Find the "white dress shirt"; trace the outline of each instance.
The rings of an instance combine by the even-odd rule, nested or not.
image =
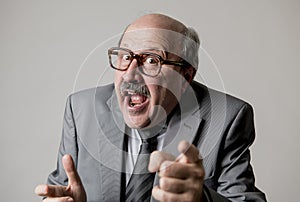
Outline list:
[[[127,185],[131,176],[133,172],[134,166],[136,162],[142,142],[141,137],[137,129],[128,129],[127,134],[129,134],[128,137],[128,143],[127,154],[125,158],[126,176],[126,185]],[[158,135],[157,140],[158,141],[157,148],[156,150],[160,151],[162,150],[164,139],[165,141],[166,132],[163,133]]]

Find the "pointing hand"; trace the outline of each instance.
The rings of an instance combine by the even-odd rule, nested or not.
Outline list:
[[[64,155],[62,159],[63,166],[68,178],[68,186],[52,185],[38,185],[35,189],[35,193],[40,196],[46,197],[48,197],[43,200],[43,202],[86,202],[87,200],[86,193],[83,186],[80,178],[77,172],[73,161],[71,156],[69,155]]]

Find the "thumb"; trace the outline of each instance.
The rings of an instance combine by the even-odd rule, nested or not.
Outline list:
[[[71,156],[71,155],[66,154],[68,155],[64,155],[62,159],[63,166],[68,178],[69,183],[67,184],[72,185],[81,185],[81,180],[79,176],[75,167],[75,165]]]

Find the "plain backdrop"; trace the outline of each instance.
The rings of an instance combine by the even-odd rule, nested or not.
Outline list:
[[[61,133],[62,119],[67,96],[74,91],[94,86],[110,80],[105,47],[111,46],[117,37],[130,22],[144,14],[152,12],[160,12],[174,17],[197,30],[202,41],[201,62],[199,72],[204,82],[210,86],[246,100],[254,106],[257,137],[251,150],[257,186],[265,192],[269,201],[275,202],[290,201],[298,201],[299,181],[299,172],[300,112],[299,108],[300,98],[299,91],[300,59],[300,22],[300,1],[296,0],[222,0],[216,1],[206,0],[194,1],[160,0],[144,1],[137,0],[119,1],[79,1],[53,0],[49,1],[31,0],[0,0],[0,153],[1,157],[0,182],[1,201],[41,201],[34,194],[34,189],[37,184],[44,183],[47,176],[56,166],[56,159]]]

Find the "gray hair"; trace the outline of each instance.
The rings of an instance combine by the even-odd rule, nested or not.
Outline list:
[[[182,55],[184,60],[191,64],[195,69],[196,71],[198,68],[199,61],[198,54],[199,48],[200,46],[200,42],[199,37],[197,33],[193,28],[189,27],[185,32],[184,34],[185,36],[183,43]]]

